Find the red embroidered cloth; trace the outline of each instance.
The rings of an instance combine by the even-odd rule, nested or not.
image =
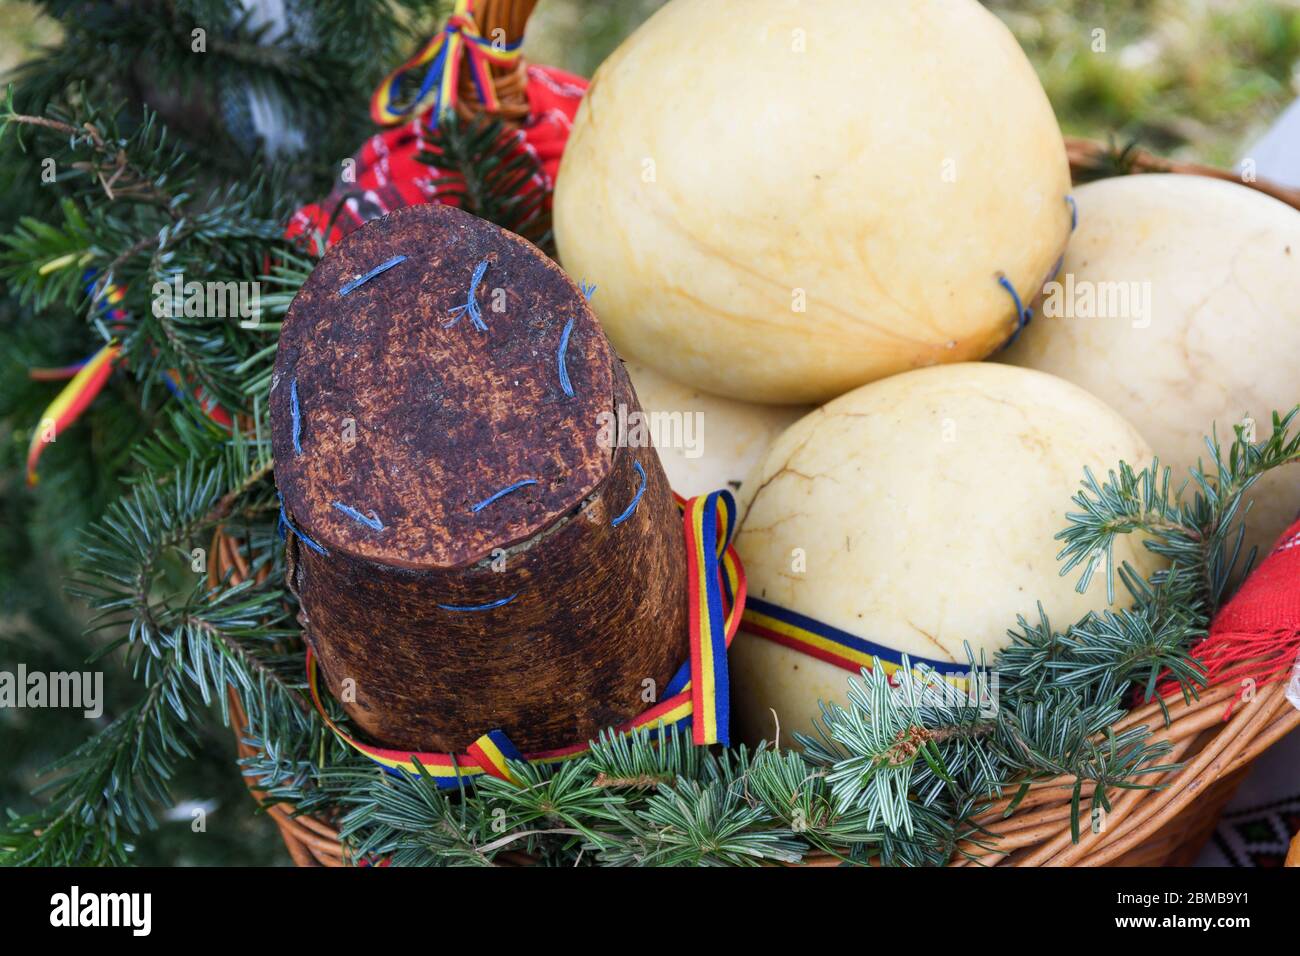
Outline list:
[[[290,238],[328,231],[326,245],[331,245],[363,223],[404,206],[437,201],[455,201],[450,197],[439,197],[434,181],[443,174],[435,167],[418,160],[417,155],[428,150],[427,113],[410,122],[373,135],[355,155],[354,181],[340,182],[323,201],[307,205],[293,215],[285,233]],[[588,81],[555,68],[532,65],[527,67],[528,118],[514,134],[521,149],[533,154],[540,166],[541,176],[535,179],[535,188],[551,190],[574,117]]]

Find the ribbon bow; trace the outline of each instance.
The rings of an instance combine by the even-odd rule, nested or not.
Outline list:
[[[483,38],[473,15],[473,0],[456,0],[455,8],[442,31],[433,37],[416,55],[391,73],[374,93],[371,103],[371,117],[378,125],[393,125],[431,108],[433,121],[456,105],[461,61],[467,60],[471,78],[487,113],[498,111],[499,103],[490,70],[492,66],[511,66],[520,59],[522,40],[506,46]],[[416,96],[405,106],[395,105],[407,75],[427,66]]]

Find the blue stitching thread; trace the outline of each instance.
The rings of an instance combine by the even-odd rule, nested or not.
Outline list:
[[[487,498],[472,506],[472,512],[477,513],[484,508],[508,494],[523,487],[538,484],[537,479],[522,479],[496,492]]]
[[[589,301],[596,291],[598,286],[595,284],[588,285],[585,281],[580,281],[579,286],[581,291],[585,298]]]
[[[632,501],[622,514],[615,518],[611,523],[611,527],[616,527],[629,518],[636,509],[647,487],[647,477],[643,467],[639,461],[634,463],[634,467],[641,477],[641,484]]]
[[[571,398],[575,395],[567,370],[566,359],[566,354],[575,319],[571,317],[564,327],[557,355],[557,366],[561,386],[566,395]]]
[[[318,553],[324,556],[328,556],[329,552],[296,527],[292,521],[288,518],[282,498],[277,494],[280,499],[280,520],[287,529],[292,532],[307,545]]]
[[[480,605],[458,605],[436,604],[441,609],[451,611],[485,611],[500,607],[511,602],[517,597],[519,592],[517,592],[508,597],[492,602]]]
[[[1017,315],[1017,327],[1002,347],[1006,348],[1015,342],[1021,332],[1029,323],[1032,318],[1032,310],[1024,307],[1018,293],[1004,274],[998,277],[999,285],[1009,292],[1013,300]]]
[[[456,324],[462,314],[468,314],[473,325],[481,331],[487,331],[487,327],[481,316],[481,310],[476,297],[477,289],[489,266],[489,261],[485,259],[476,266],[473,273],[466,304],[452,308],[448,313],[455,317],[444,323],[444,327],[450,327]]]
[[[1075,198],[1071,195],[1066,195],[1065,200],[1070,205],[1071,211],[1071,233],[1077,229],[1078,217],[1077,204]]]
[[[300,441],[301,429],[300,407],[295,376],[291,381],[290,390],[290,406],[292,425],[292,445],[296,455],[302,455],[302,449]]]
[[[384,272],[403,262],[408,258],[404,255],[399,255],[382,263],[363,275],[355,278],[340,288],[339,295],[344,296]]]
[[[367,516],[357,510],[339,501],[332,502],[333,507],[354,520],[371,528],[376,531],[384,531],[384,525],[372,509]]]

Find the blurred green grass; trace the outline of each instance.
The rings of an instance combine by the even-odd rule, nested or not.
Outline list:
[[[1300,0],[984,0],[1012,30],[1035,65],[1066,133],[1097,138],[1138,139],[1149,148],[1180,158],[1229,166],[1300,91]],[[588,76],[619,43],[665,0],[541,0],[530,27],[527,48],[530,58]],[[58,31],[29,3],[0,0],[0,71],[13,66],[39,44],[54,41]]]
[[[1010,27],[1036,67],[1066,133],[1100,139],[1140,139],[1144,145],[1170,156],[1229,166],[1300,91],[1300,0],[986,0],[986,4]],[[663,0],[621,0],[617,5],[591,0],[540,0],[526,45],[532,58],[588,76],[630,31],[663,4]]]

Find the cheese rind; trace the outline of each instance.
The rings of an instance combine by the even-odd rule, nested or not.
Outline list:
[[[1027,303],[1060,257],[1070,230],[1068,163],[1058,125],[1033,69],[1007,29],[975,0],[884,2],[748,0],[742,5],[705,0],[671,0],[600,67],[577,116],[557,180],[553,218],[561,261],[572,274],[600,284],[593,306],[621,355],[715,394],[765,403],[820,403],[871,380],[916,367],[984,358],[1008,338],[1018,323],[1012,297],[998,282],[1004,275]]]
[[[1198,460],[1211,461],[1204,439],[1214,425],[1222,445],[1231,443],[1234,425],[1250,422],[1259,441],[1271,432],[1271,412],[1288,413],[1300,400],[1300,211],[1243,185],[1198,176],[1169,174],[1120,177],[1081,186],[1076,193],[1080,223],[1067,254],[1057,288],[1050,285],[1040,313],[1003,360],[1058,375],[1109,401],[1136,425],[1180,485]],[[1255,501],[1247,520],[1247,543],[1266,551],[1300,511],[1300,469],[1290,465],[1264,477],[1247,494]]]
[[[751,596],[890,649],[966,671],[965,643],[989,655],[1005,645],[1018,614],[1037,622],[1039,600],[1058,629],[1107,604],[1103,574],[1097,574],[1086,594],[1076,592],[1077,575],[1060,576],[1058,533],[1087,466],[1103,476],[1121,460],[1140,466],[1150,460],[1149,448],[1133,427],[1106,405],[1077,387],[1049,375],[992,363],[968,363],[910,372],[859,388],[808,415],[783,433],[742,487],[738,506],[743,520],[737,541]],[[849,671],[743,631],[732,649],[733,702],[743,737],[772,736],[775,709],[785,743],[793,731],[808,731],[821,699],[843,702]],[[1163,564],[1133,537],[1119,537],[1114,556],[1148,575]]]

